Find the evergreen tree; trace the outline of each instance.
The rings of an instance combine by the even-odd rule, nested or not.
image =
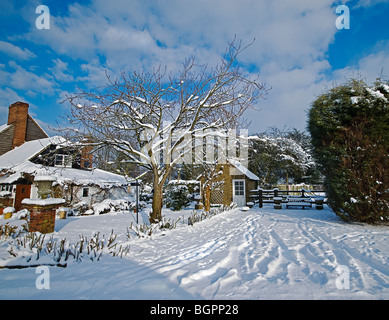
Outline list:
[[[283,132],[275,128],[270,131],[251,137],[251,143],[249,153],[250,156],[249,169],[255,173],[261,180],[261,185],[275,185],[281,182],[291,182],[298,183],[305,182],[309,183],[314,181],[310,180],[316,170],[316,166],[311,155],[311,150],[310,139],[308,135],[295,129]],[[309,174],[311,177],[307,177]]]
[[[345,84],[338,86],[319,96],[314,102],[309,112],[308,129],[311,133],[316,161],[320,166],[325,177],[325,186],[329,200],[329,204],[336,214],[348,221],[359,221],[371,223],[389,220],[389,86],[379,81],[372,87],[366,85],[363,81],[352,79]]]
[[[172,186],[168,189],[167,194],[167,196],[165,202],[166,206],[175,211],[181,210],[184,207],[188,206],[190,203],[188,187],[185,185],[175,185],[177,186]]]

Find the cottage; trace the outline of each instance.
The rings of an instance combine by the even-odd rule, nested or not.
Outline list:
[[[218,165],[218,171],[220,172],[211,183],[210,203],[214,205],[218,204],[229,205],[234,202],[240,207],[246,206],[250,200],[249,195],[251,190],[256,189],[259,179],[257,176],[236,160],[228,159],[226,164]]]
[[[18,210],[22,209],[22,200],[26,198],[38,198],[37,189],[34,183],[36,176],[50,176],[56,179],[52,187],[53,197],[64,198],[69,205],[82,202],[88,206],[107,198],[116,199],[126,197],[128,184],[125,177],[98,169],[92,169],[92,156],[87,148],[81,148],[81,151],[61,136],[49,137],[44,131],[28,113],[28,103],[17,102],[9,106],[8,124],[0,126],[0,189],[2,201]]]

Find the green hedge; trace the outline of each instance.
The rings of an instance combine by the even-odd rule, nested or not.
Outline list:
[[[309,112],[308,126],[312,139],[314,157],[319,165],[325,177],[325,186],[328,197],[328,203],[335,213],[345,220],[375,223],[389,220],[389,85],[378,80],[374,86],[368,86],[362,81],[352,79],[344,85],[337,86],[316,98]]]

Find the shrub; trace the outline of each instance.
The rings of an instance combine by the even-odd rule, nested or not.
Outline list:
[[[20,232],[17,231],[18,227],[16,226],[9,225],[9,223],[7,223],[3,225],[0,225],[0,238],[6,238],[11,237],[13,238],[17,236]]]
[[[169,207],[173,210],[176,211],[181,209],[184,207],[188,206],[190,203],[190,195],[187,186],[183,185],[177,185],[179,186],[174,186],[169,188],[167,192],[167,197],[165,201],[167,207]]]
[[[145,238],[150,237],[155,234],[161,233],[164,234],[163,231],[169,230],[176,229],[178,223],[181,219],[181,217],[175,220],[163,217],[161,221],[150,225],[146,223],[142,224],[140,224],[134,225],[132,222],[129,228],[127,228],[127,238],[131,240],[131,232],[129,231],[133,231],[139,238]]]
[[[34,264],[37,260],[43,260],[43,263],[47,263],[60,266],[67,266],[68,261],[80,262],[84,260],[99,261],[103,254],[107,254],[121,257],[128,254],[130,249],[129,245],[119,245],[116,242],[116,236],[112,230],[110,235],[106,238],[98,232],[93,233],[90,239],[81,234],[80,240],[73,244],[65,239],[57,240],[51,236],[49,240],[45,241],[45,235],[38,233],[28,233],[12,242],[8,249],[9,254],[16,258],[25,259],[24,265]]]
[[[389,220],[389,86],[379,81],[371,87],[358,80],[351,80],[344,85],[335,87],[315,100],[309,112],[308,129],[311,135],[315,158],[325,177],[324,183],[328,197],[328,203],[335,213],[345,220],[373,223]]]

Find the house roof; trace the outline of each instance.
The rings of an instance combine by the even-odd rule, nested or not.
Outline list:
[[[228,159],[228,163],[229,162],[238,170],[243,174],[247,176],[249,179],[258,181],[260,180],[258,176],[257,176],[252,172],[241,164],[239,161],[231,159]]]
[[[69,142],[61,136],[55,136],[48,138],[26,142],[22,145],[0,156],[0,170],[6,171],[0,178],[0,183],[4,183],[9,184],[14,183],[25,174],[29,174],[34,176],[41,175],[49,175],[57,178],[57,183],[62,184],[71,182],[77,185],[98,185],[102,187],[118,186],[127,184],[126,177],[99,169],[87,170],[83,170],[71,168],[64,168],[44,166],[30,161],[33,157],[40,153],[52,144],[65,146]]]
[[[4,131],[10,127],[12,125],[6,124],[2,124],[4,125],[0,125],[0,133]]]
[[[127,185],[128,183],[125,177],[120,175],[109,172],[99,169],[87,170],[83,170],[71,168],[64,168],[44,166],[39,164],[35,164],[29,161],[26,161],[14,167],[8,172],[0,178],[0,183],[9,184],[15,183],[18,180],[23,177],[23,174],[29,174],[33,176],[51,176],[56,178],[56,183],[63,185],[71,183],[77,185],[97,185],[103,188],[108,188],[114,186],[118,186]]]
[[[52,144],[56,144],[57,145],[65,143],[67,141],[63,137],[59,136],[52,137],[30,141],[25,143],[20,146],[15,148],[0,156],[0,170],[12,168],[28,160],[29,160]]]

